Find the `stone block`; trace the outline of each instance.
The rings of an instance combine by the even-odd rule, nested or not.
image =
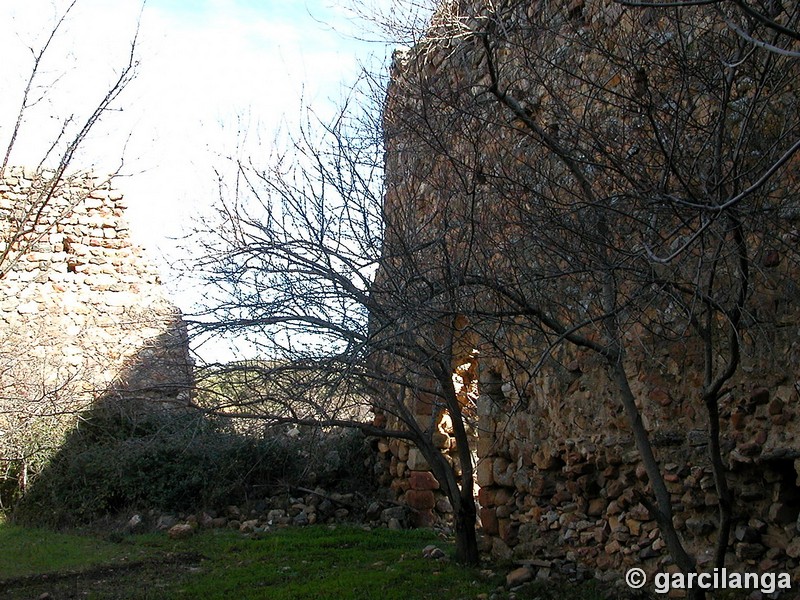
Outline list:
[[[500,537],[494,537],[492,540],[491,552],[491,557],[498,562],[509,562],[513,557],[513,551]]]
[[[780,398],[775,398],[768,404],[768,414],[771,416],[782,415],[784,408],[784,403]]]
[[[189,537],[194,534],[195,529],[193,526],[187,523],[180,523],[171,527],[168,531],[168,536],[172,539],[184,539]]]
[[[439,497],[436,501],[435,509],[438,513],[445,514],[453,514],[453,508],[451,503],[449,499],[445,497]]]
[[[591,517],[599,517],[604,514],[608,504],[607,500],[603,498],[595,498],[589,501],[587,509],[587,515]]]
[[[435,490],[440,488],[439,482],[438,482],[431,472],[427,471],[411,471],[409,474],[409,482],[411,490]]]
[[[498,518],[498,534],[503,541],[511,547],[515,545],[517,541],[517,536],[519,529],[519,524],[507,518]]]
[[[248,520],[242,522],[239,527],[239,531],[243,533],[253,533],[258,526],[258,519],[252,519]]]
[[[486,508],[493,507],[497,505],[496,499],[497,489],[488,487],[481,487],[478,492],[478,501],[481,506]]]
[[[478,485],[482,487],[492,486],[494,484],[493,471],[493,459],[489,458],[484,458],[478,462],[476,471],[477,481]]]
[[[540,475],[533,477],[530,483],[529,492],[535,497],[539,497],[539,498],[552,496],[556,490],[555,480],[548,474],[538,474]]]
[[[480,508],[480,518],[484,534],[491,536],[498,535],[499,529],[499,524],[494,509],[486,508]]]
[[[495,501],[497,505],[504,505],[513,504],[515,496],[513,491],[509,488],[500,488],[496,490]]]
[[[436,522],[436,516],[432,510],[418,510],[411,514],[411,522],[414,527],[421,528],[428,528],[434,526]]]
[[[562,463],[558,458],[547,446],[543,446],[540,450],[533,455],[533,464],[540,470],[545,471],[557,469],[560,469]]]
[[[451,439],[449,435],[443,432],[437,431],[432,434],[432,442],[435,447],[441,449],[447,449],[450,447],[450,443]]]
[[[529,582],[534,579],[534,574],[532,569],[526,566],[522,566],[510,572],[506,576],[506,588],[512,589]]]
[[[488,436],[480,436],[477,442],[476,447],[477,454],[479,458],[483,458],[490,455],[495,446],[495,440]]]
[[[405,503],[411,508],[418,511],[432,510],[436,506],[435,496],[433,492],[429,490],[417,490],[409,489],[404,496]]]
[[[498,485],[509,487],[514,487],[514,482],[515,466],[505,459],[503,458],[497,458],[493,461],[492,470],[493,481]]]
[[[625,524],[628,528],[629,532],[634,536],[638,537],[640,535],[641,531],[642,522],[635,519],[629,518],[625,520]]]
[[[407,459],[408,468],[412,471],[429,471],[430,467],[419,448],[410,448],[408,454],[408,461]]]
[[[649,399],[663,407],[667,407],[672,403],[672,399],[668,391],[662,388],[653,388],[648,395]]]
[[[430,417],[433,413],[433,408],[438,402],[438,398],[431,394],[421,392],[415,400],[414,403],[414,412],[419,417]],[[425,423],[426,420],[420,420],[420,424]]]

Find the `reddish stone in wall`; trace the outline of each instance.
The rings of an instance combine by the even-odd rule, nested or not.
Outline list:
[[[649,399],[665,407],[671,405],[672,399],[668,391],[662,388],[658,387],[651,390],[649,394]]]
[[[502,519],[498,519],[498,534],[505,543],[511,546],[515,545],[517,542],[519,527],[519,523],[515,523],[510,519],[504,518]]]
[[[478,492],[478,500],[481,506],[486,507],[491,507],[496,506],[496,489],[485,487],[481,487]]]
[[[482,508],[480,511],[480,516],[483,530],[486,535],[494,536],[499,534],[499,524],[494,509]]]
[[[419,511],[432,510],[435,506],[435,497],[432,491],[426,490],[417,490],[411,489],[405,493],[405,503],[411,508]]]
[[[438,404],[438,398],[431,394],[424,392],[420,392],[417,396],[414,408],[417,415],[425,416],[433,414],[433,407]]]
[[[419,527],[424,528],[433,526],[436,522],[436,518],[432,510],[418,510],[413,513],[412,518],[412,522],[415,527]]]
[[[440,485],[431,472],[427,471],[412,471],[409,476],[410,488],[413,490],[434,490],[439,489]]]

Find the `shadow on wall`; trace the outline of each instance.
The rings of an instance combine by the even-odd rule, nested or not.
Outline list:
[[[361,434],[350,432],[323,435],[315,429],[288,436],[284,428],[254,428],[244,434],[229,420],[207,416],[188,406],[192,380],[191,366],[186,360],[185,329],[178,327],[147,344],[90,407],[77,414],[76,423],[52,458],[33,479],[14,507],[11,518],[25,525],[67,527],[93,523],[131,511],[142,514],[195,512],[200,509],[219,510],[233,504],[264,501],[280,490],[319,486],[366,493],[374,481],[367,460],[370,445]],[[333,453],[338,458],[333,465],[328,459]]]
[[[114,508],[124,497],[137,495],[133,489],[114,489],[112,482],[123,483],[131,473],[147,476],[145,465],[148,469],[159,466],[138,464],[135,457],[155,453],[167,461],[170,457],[160,440],[165,434],[181,432],[187,442],[199,426],[198,416],[186,408],[193,383],[186,328],[176,310],[176,317],[159,336],[146,340],[138,350],[130,355],[106,389],[87,392],[80,375],[71,374],[53,386],[45,387],[46,374],[33,386],[24,387],[17,378],[17,414],[7,415],[5,427],[16,417],[18,430],[25,428],[27,434],[6,447],[17,451],[16,457],[7,449],[9,465],[6,470],[4,506],[12,505],[13,496],[19,497],[15,510],[23,519],[56,524],[81,521],[85,515]],[[39,396],[31,397],[30,390],[37,387],[43,388]],[[180,452],[181,448],[175,445],[169,451]],[[108,489],[97,489],[94,482],[101,484]]]

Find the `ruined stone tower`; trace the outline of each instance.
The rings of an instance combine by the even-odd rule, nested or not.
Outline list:
[[[13,459],[51,449],[78,411],[91,407],[99,398],[109,398],[174,400],[186,392],[192,378],[185,327],[179,310],[166,298],[156,272],[130,238],[124,217],[125,201],[108,181],[91,175],[77,175],[54,184],[38,173],[17,168],[8,170],[0,185],[0,273],[0,401],[3,410],[0,419],[0,445],[6,458]]]
[[[687,278],[682,266],[643,257],[645,242],[664,243],[664,256],[690,246],[703,218],[680,213],[711,179],[704,166],[725,155],[719,170],[732,178],[729,190],[750,189],[747,177],[763,168],[769,151],[777,162],[800,133],[797,115],[797,62],[787,63],[761,95],[746,69],[762,72],[753,50],[736,72],[738,82],[727,96],[717,91],[725,83],[723,53],[735,55],[743,42],[721,20],[700,8],[677,12],[627,9],[612,0],[499,1],[443,2],[427,35],[408,51],[396,54],[385,110],[387,230],[417,252],[415,264],[436,265],[452,280],[483,282],[535,299],[525,308],[568,323],[575,329],[530,325],[521,309],[514,318],[478,320],[503,303],[475,284],[459,302],[477,318],[463,328],[471,337],[455,355],[478,383],[475,403],[478,498],[486,551],[499,558],[533,561],[539,566],[617,572],[639,565],[650,573],[674,568],[658,526],[642,499],[652,490],[607,364],[591,344],[605,339],[602,276],[590,274],[598,263],[618,277],[617,295],[629,303],[613,307],[621,325],[611,346],[625,345],[620,361],[661,468],[678,533],[704,569],[711,565],[719,499],[709,461],[709,421],[702,402],[704,360],[712,372],[731,348],[725,338],[706,354],[680,312],[695,310],[691,298],[683,304],[652,294],[659,281]],[[734,523],[726,564],[800,572],[800,344],[798,187],[800,164],[796,154],[748,206],[744,245],[751,269],[736,342],[742,360],[719,400],[722,448],[734,495]],[[393,440],[381,446],[397,496],[416,510],[438,509],[427,466],[407,444]],[[595,256],[530,238],[529,233],[603,248]],[[683,203],[648,240],[658,201]],[[626,215],[609,234],[605,221],[589,222],[593,211]],[[703,247],[693,248],[682,265],[708,267]],[[716,156],[708,152],[708,131],[726,132]],[[584,347],[561,343],[569,334],[586,331]],[[722,227],[714,243],[730,243],[732,229]],[[717,271],[733,282],[739,266]],[[642,258],[642,278],[626,280]],[[557,238],[557,226],[578,236]],[[758,121],[742,121],[746,114],[762,114]],[[680,150],[667,153],[664,138]],[[720,210],[712,198],[703,208]]]

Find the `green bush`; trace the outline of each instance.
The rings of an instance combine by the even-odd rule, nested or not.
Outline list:
[[[353,429],[330,432],[323,436],[319,444],[320,448],[316,455],[318,459],[318,484],[324,487],[335,487],[338,491],[349,492],[361,492],[367,495],[375,491],[376,481],[372,467],[376,458],[376,454],[360,431]]]
[[[267,432],[260,436],[238,434],[225,424],[192,412],[160,411],[142,412],[99,409],[85,416],[53,460],[42,472],[17,505],[14,516],[19,522],[55,526],[63,526],[87,523],[104,516],[131,509],[179,512],[243,502],[265,493],[265,487],[284,481],[302,484],[302,478],[308,474],[307,441]]]

